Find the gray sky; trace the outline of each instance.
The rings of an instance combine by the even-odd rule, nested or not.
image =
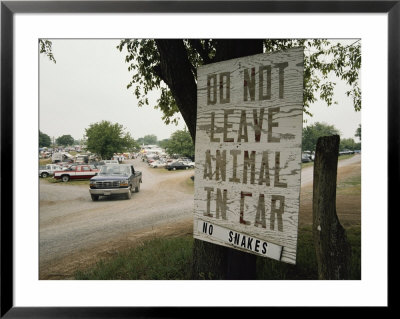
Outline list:
[[[185,127],[184,120],[180,120],[178,126],[164,124],[161,118],[162,112],[151,107],[155,102],[158,96],[157,91],[149,96],[150,106],[137,107],[137,100],[132,89],[125,89],[132,76],[127,69],[128,65],[125,61],[125,51],[120,52],[116,47],[120,40],[110,40],[96,39],[87,40],[60,39],[53,41],[53,53],[58,63],[51,62],[44,54],[40,55],[40,67],[39,80],[40,88],[39,127],[41,131],[53,138],[68,134],[77,139],[81,139],[90,124],[105,120],[122,124],[135,140],[149,134],[155,134],[159,140],[169,138],[172,133]],[[355,112],[350,98],[344,96],[345,88],[337,80],[338,84],[335,97],[340,104],[327,107],[323,102],[317,102],[310,108],[313,118],[303,114],[307,125],[317,122],[324,122],[334,126],[342,132],[341,138],[354,138],[354,134],[361,121],[361,112]]]

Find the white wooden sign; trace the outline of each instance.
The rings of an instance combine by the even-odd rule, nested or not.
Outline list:
[[[194,237],[206,241],[294,264],[296,260],[297,234],[300,190],[301,162],[303,87],[303,48],[295,48],[271,54],[262,54],[240,58],[202,66],[198,68],[196,148]]]

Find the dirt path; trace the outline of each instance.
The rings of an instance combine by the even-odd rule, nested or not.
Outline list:
[[[87,186],[82,186],[80,191],[76,186],[56,184],[60,189],[59,195],[44,191],[48,184],[41,182],[40,213],[40,279],[73,279],[73,273],[78,269],[88,268],[101,259],[111,257],[120,251],[140,245],[146,240],[157,237],[180,236],[186,234],[192,234],[193,226],[192,214],[193,204],[193,189],[187,181],[194,171],[170,172],[153,170],[139,162],[135,162],[135,167],[143,172],[143,182],[140,193],[133,195],[130,201],[109,199],[92,202],[87,192]],[[345,227],[361,224],[361,199],[359,195],[337,192],[337,211],[341,222]],[[299,228],[312,223],[312,167],[302,170],[302,185],[300,201]],[[339,161],[338,170],[338,185],[344,181],[360,174],[362,158],[358,155],[346,160]],[[87,231],[85,221],[90,218],[92,231]],[[59,234],[55,233],[60,231],[60,224],[66,229]],[[58,244],[48,243],[56,237]],[[59,204],[61,194],[68,192]],[[46,248],[46,257],[41,255]],[[73,228],[79,231],[70,233]],[[175,200],[179,193],[179,201]],[[121,235],[115,236],[119,230]],[[76,199],[71,202],[72,197]]]
[[[143,182],[139,193],[133,193],[131,200],[125,200],[117,197],[111,198],[102,197],[99,201],[93,202],[90,197],[87,185],[78,186],[66,183],[50,183],[40,179],[39,258],[39,279],[52,279],[69,276],[69,272],[64,271],[63,268],[71,268],[71,265],[103,252],[112,250],[116,243],[124,245],[130,242],[130,238],[136,238],[136,233],[150,230],[167,224],[172,225],[176,222],[191,219],[193,210],[193,183],[189,178],[194,174],[193,170],[170,172],[163,169],[152,169],[137,159],[134,164],[136,169],[142,171],[143,177]]]

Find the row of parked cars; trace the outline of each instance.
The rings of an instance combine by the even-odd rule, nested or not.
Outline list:
[[[165,169],[168,169],[169,171],[174,170],[180,170],[194,168],[195,165],[194,162],[182,161],[174,161],[176,162],[172,162],[166,165],[165,164]]]
[[[315,156],[314,152],[308,151],[304,151],[302,154],[302,163],[306,163],[309,162],[314,161],[315,157]],[[354,154],[358,154],[362,152],[359,150],[346,150],[346,149],[344,150],[339,152],[338,156],[345,155]]]
[[[51,176],[57,179],[61,179],[62,173],[54,174],[57,172],[67,172],[63,174],[71,176],[68,180],[66,176],[64,181],[68,181],[71,177],[73,172],[81,171],[81,172],[85,171],[98,172],[103,165],[110,164],[119,164],[118,160],[105,160],[98,162],[93,162],[88,164],[74,163],[66,162],[62,162],[55,164],[47,164],[39,167],[39,177],[45,178]],[[75,176],[85,176],[87,175],[81,174],[75,174]],[[85,178],[80,178],[83,179]]]
[[[189,158],[183,157],[175,159],[171,158],[154,156],[152,157],[146,157],[142,159],[147,162],[151,168],[157,168],[164,167],[165,169],[172,170],[187,169],[194,168],[195,166],[195,162],[194,162]]]
[[[55,164],[47,164],[39,170],[39,176],[44,177],[53,176],[53,178],[67,182],[72,179],[89,179],[90,183],[89,192],[92,200],[97,201],[100,196],[123,195],[126,199],[130,199],[132,192],[139,192],[142,181],[142,173],[134,169],[133,165],[129,164],[121,164],[117,161],[113,160],[105,161],[98,167],[94,165],[84,164],[73,164],[63,168],[62,166]]]

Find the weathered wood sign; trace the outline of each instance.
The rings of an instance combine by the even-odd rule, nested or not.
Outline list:
[[[198,68],[196,148],[194,237],[202,240],[290,263],[296,263],[296,254],[299,202],[300,193],[303,87],[303,48],[295,48],[271,54],[262,54],[240,58],[202,66]]]

